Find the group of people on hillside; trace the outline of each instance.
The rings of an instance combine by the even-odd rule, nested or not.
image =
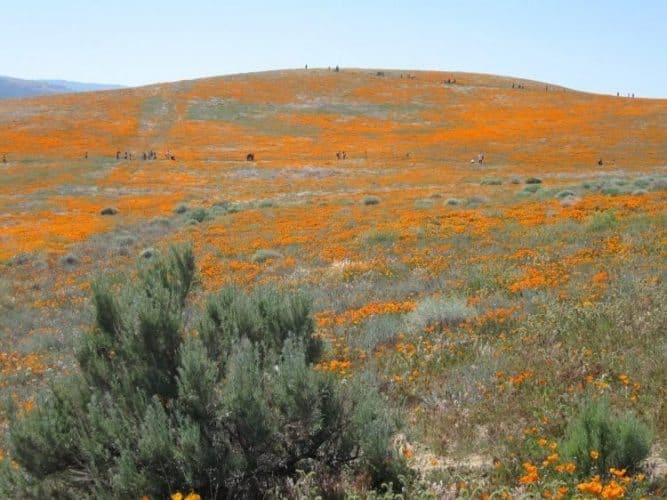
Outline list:
[[[132,152],[127,152],[129,151],[121,152],[119,149],[115,154],[116,160],[133,160],[134,156]],[[143,161],[152,160],[158,160],[158,154],[152,150],[147,152],[143,152],[141,157]],[[176,159],[174,154],[168,151],[165,155],[165,159],[174,161]]]

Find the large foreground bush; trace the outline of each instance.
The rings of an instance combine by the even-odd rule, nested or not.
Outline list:
[[[83,336],[78,353],[79,373],[54,385],[31,413],[13,418],[9,439],[14,467],[5,460],[0,467],[0,494],[4,497],[113,498],[165,498],[173,491],[196,491],[206,498],[255,497],[301,470],[335,474],[346,468],[362,469],[377,481],[392,479],[393,463],[387,445],[394,428],[376,393],[357,381],[343,384],[329,375],[314,371],[311,366],[320,356],[322,347],[314,332],[310,301],[303,294],[264,289],[248,295],[230,286],[211,298],[200,317],[186,322],[188,297],[196,272],[191,249],[179,249],[141,270],[135,284],[120,292],[102,283],[93,287],[96,318],[93,333]]]
[[[563,445],[563,454],[576,463],[579,474],[584,477],[594,473],[608,475],[610,468],[626,469],[632,473],[639,469],[640,463],[649,455],[651,440],[651,431],[631,412],[620,415],[613,413],[606,399],[588,400],[580,407],[579,411],[569,423]]]

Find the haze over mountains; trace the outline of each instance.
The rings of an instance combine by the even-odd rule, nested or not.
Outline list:
[[[46,95],[107,90],[124,88],[121,85],[77,82],[62,80],[30,80],[4,76],[0,76],[0,99],[26,97]]]

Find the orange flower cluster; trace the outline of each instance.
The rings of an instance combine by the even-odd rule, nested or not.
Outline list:
[[[577,490],[583,493],[606,499],[620,498],[625,495],[625,488],[614,480],[605,485],[601,480],[599,475],[595,475],[590,481],[577,484]]]
[[[324,311],[316,314],[315,317],[319,328],[324,328],[348,324],[357,325],[371,316],[389,314],[401,314],[412,311],[416,306],[415,301],[405,301],[403,302],[373,302],[365,305],[359,308],[345,311],[341,314],[337,314],[331,311]]]
[[[352,364],[352,362],[347,360],[337,360],[336,359],[326,362],[321,362],[315,365],[314,368],[319,371],[324,372],[330,372],[335,373],[341,376],[349,375]]]
[[[537,467],[533,465],[529,462],[526,462],[522,464],[526,474],[519,479],[519,484],[526,485],[530,484],[535,483],[540,479],[539,475],[537,471]]]
[[[508,379],[513,385],[517,386],[521,385],[524,381],[534,376],[534,372],[531,370],[525,370],[527,371],[523,371],[518,374],[514,376],[509,376]]]
[[[0,375],[4,375],[0,380],[0,389],[8,384],[7,375],[14,374],[20,372],[36,375],[42,374],[46,370],[46,366],[41,356],[37,354],[21,354],[14,352],[0,352]]]

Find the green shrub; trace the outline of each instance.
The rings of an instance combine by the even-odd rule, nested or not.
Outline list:
[[[280,259],[284,256],[280,252],[270,249],[260,249],[255,252],[251,258],[251,261],[255,263],[263,263],[271,259],[275,260]]]
[[[198,207],[190,211],[188,215],[188,218],[197,222],[200,223],[209,218],[209,212],[206,208],[202,207]]]
[[[449,198],[445,201],[445,205],[451,206],[455,206],[459,205],[464,202],[460,199],[456,198]]]
[[[174,212],[178,214],[182,214],[188,211],[188,207],[186,204],[182,203],[180,203],[174,208]]]
[[[193,252],[187,247],[142,264],[137,281],[120,291],[102,282],[94,285],[95,324],[92,332],[81,337],[77,355],[79,370],[67,379],[56,381],[31,412],[22,415],[13,410],[9,434],[9,456],[16,466],[9,467],[9,459],[0,463],[0,495],[5,498],[137,498],[144,495],[162,499],[177,491],[196,491],[204,498],[258,498],[280,481],[297,476],[297,470],[340,471],[349,466],[369,475],[377,483],[395,479],[402,463],[392,458],[388,442],[396,427],[374,387],[358,379],[342,385],[335,376],[312,369],[322,353],[321,340],[315,336],[310,299],[302,293],[260,288],[250,295],[228,286],[211,298],[198,318],[188,322],[194,312],[188,298],[196,276]]]
[[[650,450],[651,434],[649,429],[630,412],[622,415],[613,414],[606,399],[588,400],[582,405],[567,426],[565,439],[561,448],[564,456],[576,464],[578,474],[583,477],[595,472],[607,476],[610,468],[626,469],[631,473],[637,470],[642,460],[647,457]],[[597,452],[597,458],[590,453],[593,451]]]
[[[535,177],[530,177],[525,180],[526,185],[527,184],[541,184],[542,182],[543,181],[539,178]]]
[[[602,212],[597,212],[588,218],[587,228],[589,231],[598,232],[614,229],[619,226],[619,221],[614,212],[610,210],[607,210]]]
[[[523,193],[528,193],[532,194],[542,189],[541,186],[540,186],[536,184],[532,184],[532,185],[525,186],[522,190]]]
[[[642,196],[648,194],[648,191],[645,189],[637,189],[630,193],[634,196]]]
[[[368,206],[369,205],[376,205],[380,203],[380,198],[376,196],[366,196],[363,200],[363,204]]]
[[[563,191],[559,191],[556,195],[556,198],[561,199],[568,197],[572,197],[577,196],[575,192],[571,190],[561,190]]]
[[[481,186],[482,185],[500,185],[502,184],[502,180],[498,178],[485,178],[480,181]]]

